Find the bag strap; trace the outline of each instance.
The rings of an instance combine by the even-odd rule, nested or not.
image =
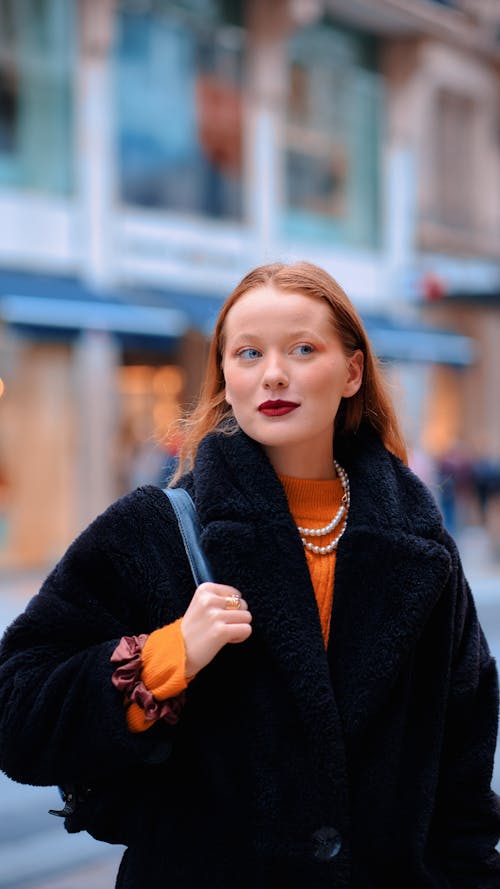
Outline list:
[[[201,529],[194,503],[188,492],[183,488],[164,488],[163,491],[170,501],[176,516],[184,546],[195,582],[197,587],[203,582],[214,580],[212,571],[200,544]]]

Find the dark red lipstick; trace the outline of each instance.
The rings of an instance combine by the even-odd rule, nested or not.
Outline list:
[[[289,413],[294,410],[299,406],[297,403],[280,400],[269,400],[259,405],[258,410],[267,416],[282,416]]]

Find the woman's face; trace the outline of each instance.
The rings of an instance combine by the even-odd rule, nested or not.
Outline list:
[[[263,446],[276,470],[282,474],[305,477],[328,478],[333,474],[332,451],[334,423],[341,399],[356,394],[362,382],[363,355],[360,350],[347,358],[332,323],[332,311],[327,301],[297,293],[281,292],[272,286],[266,285],[247,292],[230,309],[225,320],[223,366],[226,400],[231,406],[240,428]]]

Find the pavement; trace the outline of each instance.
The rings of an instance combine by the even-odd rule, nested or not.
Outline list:
[[[9,780],[0,771],[0,889],[89,889],[113,889],[123,848],[96,842],[86,834],[68,835],[64,830],[61,820],[48,817],[47,810],[58,802],[55,788],[21,786]],[[500,562],[484,532],[479,528],[468,528],[456,537],[465,571],[474,595],[480,618],[495,657],[500,666]],[[37,592],[45,573],[38,570],[10,571],[0,570],[0,632],[23,609],[29,598]],[[500,792],[500,749],[499,745],[494,776],[494,788]]]
[[[23,873],[3,881],[1,885],[7,889],[90,889],[114,889],[123,848],[118,852],[114,848],[103,856],[95,855],[90,856],[91,860],[83,865],[77,860],[69,860],[65,863],[61,861],[59,855],[54,858],[54,863],[52,867],[53,875],[40,868],[32,875],[31,879],[26,879]],[[0,871],[3,871],[3,863],[0,863]],[[59,848],[63,848],[62,843]]]
[[[23,889],[90,889],[113,889],[122,852],[118,855],[114,852],[101,861],[79,868],[73,868],[62,875],[29,883],[23,883]]]

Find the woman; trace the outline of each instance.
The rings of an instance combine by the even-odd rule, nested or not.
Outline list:
[[[497,677],[455,549],[429,492],[405,465],[405,448],[389,398],[359,318],[342,289],[325,271],[307,263],[263,266],[248,274],[224,304],[215,330],[203,395],[186,428],[177,483],[192,493],[203,529],[203,545],[218,581],[195,589],[171,508],[161,489],[144,486],[115,503],[74,542],[31,603],[5,634],[0,659],[0,765],[15,780],[40,784],[99,784],[89,829],[97,836],[128,844],[116,884],[123,889],[139,887],[301,887],[440,889],[499,889],[500,866],[495,847],[500,831],[499,803],[490,787],[497,723]]]

